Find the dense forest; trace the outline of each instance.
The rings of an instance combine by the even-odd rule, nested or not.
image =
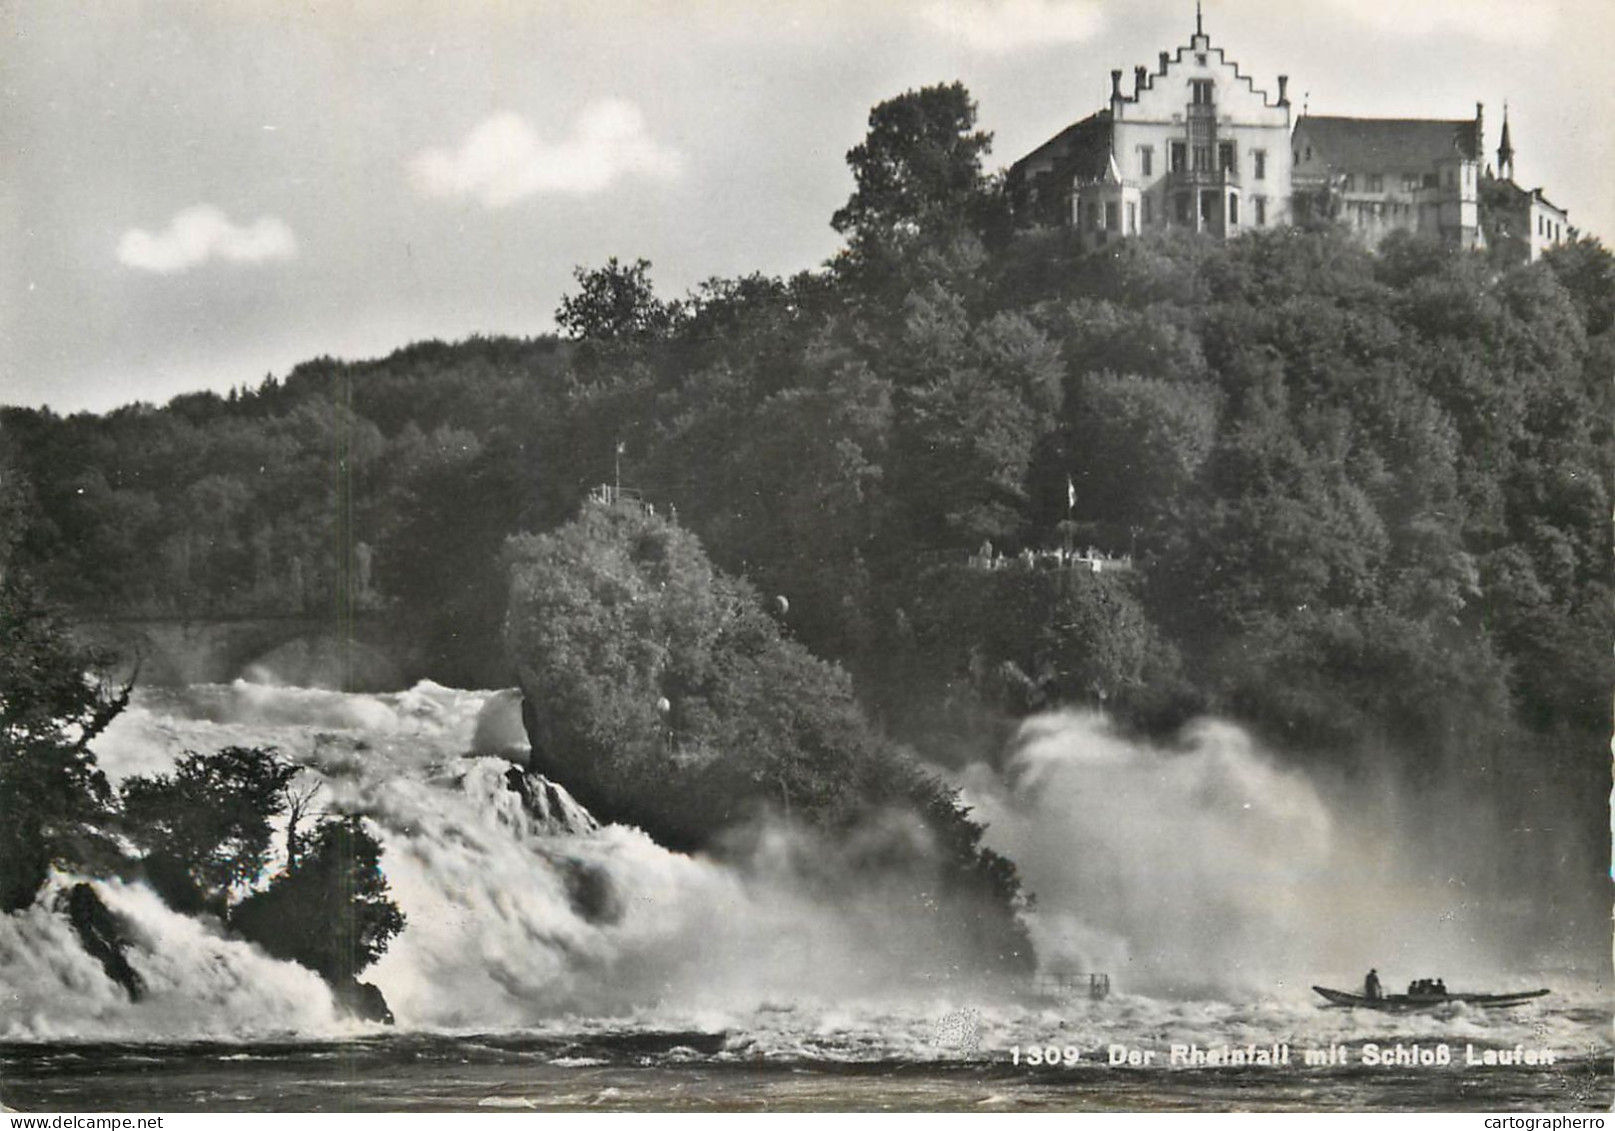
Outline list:
[[[956,85],[909,92],[874,108],[867,139],[848,154],[856,190],[831,220],[846,242],[833,262],[793,277],[713,278],[682,298],[657,294],[646,261],[581,268],[555,315],[564,337],[417,343],[375,362],[314,361],[225,396],[199,392],[94,417],[11,407],[0,418],[9,490],[20,491],[8,561],[75,614],[205,617],[383,611],[412,625],[416,674],[455,684],[510,684],[514,675],[498,644],[508,597],[500,550],[511,535],[549,531],[574,518],[592,485],[621,482],[695,534],[715,565],[786,601],[791,639],[845,669],[863,706],[885,731],[942,763],[982,756],[1026,713],[1058,705],[1102,705],[1124,724],[1161,735],[1204,711],[1241,720],[1290,757],[1351,772],[1387,768],[1411,784],[1460,776],[1499,799],[1543,789],[1570,799],[1596,835],[1607,789],[1615,263],[1599,242],[1582,238],[1527,266],[1400,236],[1371,253],[1330,227],[1261,231],[1223,243],[1171,234],[1084,251],[1068,231],[1014,229],[967,91]]]

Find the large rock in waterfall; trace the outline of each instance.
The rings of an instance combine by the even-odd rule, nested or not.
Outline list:
[[[126,925],[105,904],[90,884],[81,882],[74,885],[62,901],[64,910],[86,952],[100,963],[107,976],[124,989],[132,1002],[140,1002],[147,992],[143,977],[128,962],[126,952],[131,943]]]
[[[913,877],[915,889],[944,894],[941,904],[989,909],[975,917],[978,949],[1009,966],[1030,961],[1030,950],[1017,916],[1022,900],[1012,864],[980,846],[981,827],[970,820],[953,792],[873,730],[859,709],[846,674],[785,637],[753,588],[714,569],[693,534],[641,507],[588,503],[578,520],[550,534],[514,539],[508,548],[511,586],[506,638],[519,674],[534,770],[561,784],[600,820],[637,825],[669,848],[722,849],[727,833],[765,817],[789,821],[845,845],[855,828],[880,866]]]

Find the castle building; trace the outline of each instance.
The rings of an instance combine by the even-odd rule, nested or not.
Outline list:
[[[1187,47],[1160,54],[1157,68],[1135,67],[1131,94],[1123,92],[1123,71],[1113,70],[1109,107],[1069,127],[1013,165],[1007,178],[1012,205],[1021,223],[1076,227],[1089,246],[1150,230],[1173,229],[1223,235],[1290,223],[1291,112],[1285,76],[1278,76],[1277,98],[1270,99],[1206,34],[1197,9],[1196,30]]]
[[[1297,216],[1338,219],[1372,246],[1393,230],[1424,233],[1471,250],[1482,245],[1479,211],[1481,138],[1483,134],[1483,108],[1478,103],[1473,121],[1350,118],[1303,115],[1296,124],[1292,144],[1292,191],[1297,201]]]
[[[1157,68],[1135,67],[1131,94],[1123,91],[1123,70],[1112,70],[1109,106],[1071,125],[1011,166],[1006,182],[1017,225],[1073,228],[1089,248],[1155,229],[1226,236],[1304,221],[1336,221],[1372,247],[1393,231],[1415,231],[1470,250],[1500,240],[1510,258],[1532,259],[1569,236],[1568,216],[1538,189],[1524,190],[1513,182],[1513,153],[1505,111],[1497,174],[1482,168],[1484,116],[1479,102],[1473,120],[1351,118],[1303,114],[1293,123],[1285,75],[1277,76],[1277,96],[1271,99],[1207,36],[1197,3],[1195,32],[1186,47],[1160,54]]]

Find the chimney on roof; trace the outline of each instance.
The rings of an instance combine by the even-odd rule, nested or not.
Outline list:
[[[1134,70],[1135,74],[1135,85],[1134,98],[1136,99],[1144,89],[1146,82],[1147,68],[1143,66],[1135,66]]]
[[[1121,83],[1123,72],[1120,68],[1111,70],[1112,85],[1111,100],[1115,101],[1122,98],[1121,89]]]
[[[1170,57],[1170,52],[1166,51],[1160,51],[1159,58],[1160,74],[1165,75],[1168,69]]]
[[[1484,124],[1483,103],[1477,100],[1476,107],[1474,134],[1474,151],[1471,157],[1478,162],[1484,160]]]
[[[1278,105],[1288,105],[1287,88],[1289,75],[1278,75]]]

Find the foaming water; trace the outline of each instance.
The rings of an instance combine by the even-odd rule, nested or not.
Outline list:
[[[408,925],[364,978],[381,988],[401,1027],[439,1031],[518,1028],[568,1014],[619,1014],[645,1008],[714,1017],[777,1000],[908,998],[916,987],[974,981],[970,971],[944,966],[939,925],[905,923],[882,876],[826,876],[824,865],[798,872],[804,842],[788,829],[755,829],[743,865],[666,851],[635,828],[600,825],[558,786],[519,767],[519,700],[508,692],[467,692],[424,683],[396,695],[364,695],[239,683],[142,692],[97,744],[99,762],[113,781],[168,770],[182,753],[238,745],[272,746],[306,771],[298,786],[318,785],[317,807],[364,817],[383,845],[382,867]],[[274,961],[212,924],[174,914],[141,884],[95,883],[105,902],[132,925],[131,964],[150,985],[149,999],[131,1005],[81,952],[51,900],[0,934],[0,983],[29,1001],[30,985],[45,984],[38,1003],[0,1018],[0,1036],[123,1036],[230,1035],[342,1031],[325,988],[304,969]]]
[[[986,842],[1014,860],[1037,901],[1033,932],[1046,968],[1105,971],[1136,992],[1172,996],[1308,1000],[1314,982],[1350,989],[1374,966],[1393,990],[1394,979],[1443,975],[1455,991],[1518,989],[1542,985],[1543,966],[1518,964],[1522,918],[1534,946],[1553,934],[1552,921],[1523,914],[1530,902],[1499,890],[1492,858],[1506,851],[1485,811],[1438,798],[1412,799],[1315,781],[1299,770],[1283,768],[1235,725],[1202,721],[1169,750],[1121,737],[1102,715],[1062,712],[1029,720],[1003,776],[978,766],[966,776],[967,797],[989,826]],[[1568,966],[1592,993],[1606,993],[1605,954],[1560,953],[1551,957],[1561,981]]]
[[[727,862],[665,851],[636,829],[600,824],[556,785],[526,770],[516,696],[423,684],[394,695],[361,695],[240,683],[143,692],[96,746],[111,778],[165,771],[183,751],[267,744],[302,766],[326,810],[361,814],[384,845],[382,866],[409,924],[364,978],[380,987],[399,1021],[394,1031],[344,1018],[314,974],[266,955],[207,921],[173,914],[142,884],[93,881],[133,938],[128,957],[150,992],[132,1004],[82,949],[55,900],[76,878],[63,876],[29,912],[0,918],[0,1055],[41,1104],[55,1094],[91,1110],[99,1071],[135,1055],[149,1059],[153,1107],[193,1102],[160,1081],[206,1081],[194,1103],[323,1107],[334,1062],[352,1079],[368,1064],[386,1084],[342,1094],[356,1106],[677,1106],[689,1094],[761,1095],[803,1106],[855,1103],[856,1076],[800,1077],[801,1067],[920,1066],[903,1101],[917,1107],[1002,1102],[1066,1106],[1073,1080],[1125,1085],[1186,1098],[1210,1093],[1211,1077],[1103,1076],[1110,1045],[1167,1051],[1172,1044],[1320,1047],[1381,1042],[1553,1048],[1607,1104],[1610,1017],[1606,982],[1593,976],[1519,1009],[1492,1012],[1460,1006],[1409,1016],[1321,1008],[1308,983],[1353,985],[1369,965],[1408,976],[1442,973],[1455,988],[1516,989],[1542,971],[1502,968],[1481,917],[1442,889],[1445,861],[1406,866],[1421,837],[1386,817],[1368,819],[1301,774],[1279,767],[1235,728],[1207,723],[1169,751],[1123,741],[1097,716],[1049,716],[1030,722],[1005,774],[975,768],[963,784],[992,845],[1013,859],[1038,903],[1032,921],[1043,969],[1107,971],[1118,990],[1104,1001],[1040,996],[1032,985],[992,982],[940,962],[929,937],[947,924],[906,922],[892,894],[912,877],[846,876],[798,865],[816,847],[785,828],[754,829],[748,853]],[[1282,1103],[1357,1102],[1412,1107],[1430,1079],[1297,1069],[1283,1080]],[[1050,1044],[1083,1052],[1071,1075],[1028,1074],[1011,1050]],[[1486,1103],[1511,1107],[1542,1094],[1535,1077],[1498,1076]],[[608,1073],[609,1087],[575,1087],[576,1073]]]

